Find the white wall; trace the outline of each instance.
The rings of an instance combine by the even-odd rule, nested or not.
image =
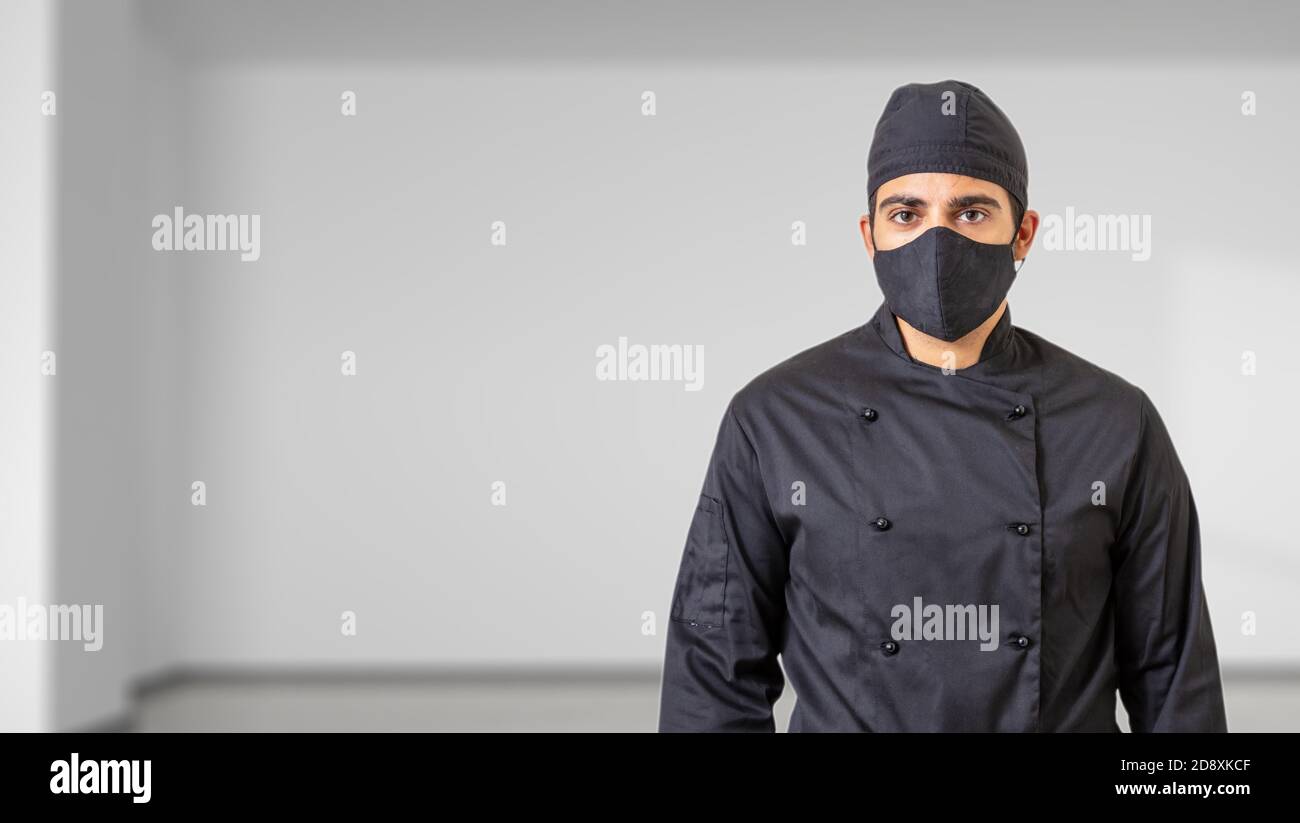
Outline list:
[[[212,500],[205,511],[178,506],[169,545],[188,547],[183,582],[158,593],[186,637],[176,654],[204,662],[657,661],[660,643],[638,632],[643,609],[664,614],[689,512],[720,412],[731,392],[768,364],[863,321],[880,299],[855,230],[862,204],[862,156],[883,99],[906,75],[861,64],[774,64],[587,62],[388,63],[211,59],[183,66],[186,164],[177,200],[200,210],[261,213],[263,259],[248,265],[228,256],[172,256],[188,330],[174,345],[187,371],[177,488],[191,475],[208,480]],[[1035,253],[1012,294],[1014,320],[1139,383],[1152,394],[1174,433],[1201,508],[1207,582],[1225,662],[1295,661],[1300,640],[1283,628],[1300,620],[1285,486],[1265,479],[1300,456],[1288,419],[1298,389],[1285,341],[1296,285],[1287,256],[1289,187],[1277,185],[1297,116],[1284,104],[1298,67],[1188,61],[1053,67],[1029,77],[1013,66],[929,65],[923,76],[977,79],[1014,116],[1030,148],[1032,204],[1042,212],[1151,213],[1153,258],[1135,263],[1126,253]],[[593,379],[596,346],[618,339],[706,346],[706,389],[692,394],[673,384],[600,384]],[[360,613],[359,637],[339,638],[333,619],[346,607]],[[1259,93],[1266,112],[1253,121],[1238,114],[1241,89]],[[337,363],[340,351],[358,352],[360,376],[340,378]],[[338,115],[341,90],[359,93],[359,117]],[[809,222],[810,246],[789,246],[791,221]],[[1237,626],[1243,611],[1258,611],[1261,633],[1243,637]],[[508,508],[489,506],[489,482],[508,482]],[[659,94],[659,117],[639,116],[641,90]],[[489,246],[489,224],[507,221],[509,247]],[[1257,351],[1261,373],[1241,376],[1242,351]]]
[[[0,603],[18,610],[21,597],[30,603],[45,603],[48,592],[48,463],[50,384],[40,373],[41,353],[51,347],[47,321],[52,276],[50,258],[50,135],[55,123],[41,115],[41,92],[53,88],[51,13],[37,1],[0,4],[0,110],[0,230],[0,544]],[[0,729],[29,731],[47,728],[50,722],[51,646],[38,642],[0,640]]]

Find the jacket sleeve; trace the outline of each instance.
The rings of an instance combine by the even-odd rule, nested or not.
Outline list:
[[[1138,442],[1125,486],[1118,539],[1112,553],[1116,615],[1115,636],[1120,695],[1133,732],[1227,732],[1227,726],[1220,672],[1201,570],[1201,550],[1197,512],[1190,485],[1162,419],[1144,392]]]
[[[658,726],[659,732],[775,732],[773,705],[784,689],[784,676],[778,660],[786,616],[784,593],[788,570],[787,545],[779,531],[768,503],[755,450],[735,413],[733,399],[721,422],[701,493],[691,520],[672,598],[667,634]]]

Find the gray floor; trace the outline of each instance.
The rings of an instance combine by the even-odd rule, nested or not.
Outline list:
[[[659,678],[658,670],[536,672],[502,671],[344,674],[327,672],[193,672],[168,674],[142,686],[134,716],[124,721],[123,728],[144,731],[654,731],[656,719]],[[1300,731],[1300,671],[1224,671],[1231,731]],[[794,696],[788,692],[777,705],[778,729],[786,728]],[[1121,709],[1121,727],[1128,729]]]

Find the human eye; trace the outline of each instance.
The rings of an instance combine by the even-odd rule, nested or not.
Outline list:
[[[910,225],[914,223],[917,216],[914,212],[907,209],[899,209],[889,215],[889,220],[899,225]]]
[[[964,210],[958,214],[958,218],[960,222],[975,224],[983,222],[989,217],[988,213],[981,210],[972,208]]]

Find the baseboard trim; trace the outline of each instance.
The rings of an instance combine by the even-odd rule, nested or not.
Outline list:
[[[290,666],[270,667],[236,666],[187,666],[173,667],[138,679],[132,690],[133,698],[139,699],[164,690],[192,684],[256,685],[416,685],[445,686],[487,684],[497,687],[516,685],[522,687],[579,685],[583,684],[634,685],[659,684],[662,673],[658,665],[627,665],[606,667],[585,665],[512,665],[479,665],[420,667],[398,666],[377,666],[362,668],[348,668],[329,666]]]

